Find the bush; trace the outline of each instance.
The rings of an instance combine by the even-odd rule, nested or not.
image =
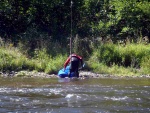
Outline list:
[[[44,71],[47,73],[57,73],[59,69],[63,68],[63,64],[65,61],[67,57],[65,56],[67,55],[62,56],[64,55],[57,55],[57,56],[53,58],[51,57],[47,63],[47,65]]]
[[[128,70],[128,74],[130,70],[131,72],[136,73],[137,73],[137,69],[140,69],[141,67],[143,73],[149,73],[149,70],[148,72],[150,65],[149,67],[150,51],[150,45],[136,44],[127,44],[126,46],[111,44],[103,44],[105,45],[101,45],[96,49],[95,49],[92,55],[89,60],[89,64],[92,68],[93,69],[98,72],[105,73],[103,72],[112,73],[116,73],[117,71],[117,68],[120,68],[118,71],[118,73],[123,73],[120,71],[124,69],[125,71],[123,72],[127,72],[127,70],[125,69],[129,68]],[[109,69],[104,67],[108,66],[110,71],[109,71],[107,70]],[[104,70],[100,69],[103,68]],[[121,68],[119,67],[123,67]],[[104,65],[101,65],[102,64]]]
[[[150,55],[143,57],[141,63],[141,67],[142,71],[141,72],[145,74],[146,72],[146,74],[150,74]]]

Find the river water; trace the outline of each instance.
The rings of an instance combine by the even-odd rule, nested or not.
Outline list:
[[[12,113],[20,113],[22,112],[27,113],[31,113],[35,112],[38,113],[102,113],[106,112],[109,113],[132,112],[132,113],[136,112],[141,113],[145,112],[146,113],[150,112],[150,79],[138,78],[115,79],[111,78],[103,78],[95,79],[74,80],[69,81],[67,80],[58,80],[58,78],[4,78],[0,78],[0,112],[3,113],[7,112]]]

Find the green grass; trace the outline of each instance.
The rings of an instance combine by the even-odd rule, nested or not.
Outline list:
[[[96,49],[94,49],[93,53],[90,58],[88,62],[89,62],[88,64],[91,68],[93,70],[96,72],[100,73],[104,73],[122,75],[135,75],[146,74],[150,74],[150,45],[138,44],[127,44],[126,46],[111,44],[104,44],[106,45],[101,45]]]
[[[31,70],[42,71],[48,73],[56,73],[59,69],[63,67],[64,59],[66,59],[66,55],[58,55],[55,57],[53,57],[46,53],[47,52],[43,49],[44,50],[40,50],[36,53],[35,54],[33,58],[29,58],[25,55],[22,54],[18,49],[13,47],[9,48],[5,47],[1,47],[0,50],[0,71],[14,71],[27,70]]]
[[[138,44],[129,44],[125,46],[112,44],[105,44],[93,49],[93,52],[89,59],[88,59],[87,63],[85,67],[86,68],[91,71],[98,73],[116,75],[126,75],[130,76],[135,75],[133,76],[138,76],[142,74],[150,74],[150,45]],[[0,71],[12,71],[31,70],[40,71],[51,74],[52,73],[57,73],[59,69],[63,68],[63,64],[67,58],[67,54],[63,54],[63,55],[58,53],[56,56],[52,56],[52,55],[48,53],[46,49],[36,50],[32,53],[34,53],[33,57],[27,57],[27,55],[23,54],[19,49],[12,46],[10,46],[4,47],[4,46],[0,48]]]
[[[150,55],[146,55],[148,56],[143,57],[141,63],[141,71],[142,69],[141,73],[144,74],[150,74]]]
[[[131,67],[125,68],[126,67],[116,65],[108,66],[102,63],[89,63],[88,61],[88,65],[90,65],[90,69],[94,72],[96,73],[107,74],[121,76],[127,76],[125,75],[132,76],[139,76],[140,75],[139,70],[138,70],[134,68],[129,68]]]

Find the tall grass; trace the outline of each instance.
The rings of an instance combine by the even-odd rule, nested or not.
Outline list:
[[[66,54],[66,51],[68,51],[68,47],[69,48],[67,44],[68,44],[65,38],[64,39],[62,38],[55,40],[54,37],[48,36],[50,35],[46,32],[42,32],[38,30],[40,29],[36,28],[38,27],[32,26],[29,28],[28,28],[26,32],[22,34],[19,35],[19,36],[21,39],[17,45],[17,46],[21,52],[31,57],[34,57],[35,51],[40,50],[46,49],[46,53],[50,54],[52,56],[57,56],[59,54]]]
[[[137,74],[141,73],[142,74],[146,74],[150,73],[150,52],[150,45],[138,44],[127,44],[126,46],[111,44],[103,44],[105,45],[101,45],[96,49],[95,49],[89,60],[89,66],[90,64],[92,69],[101,73],[105,73],[116,74],[128,74],[132,75],[133,74]]]
[[[62,54],[55,56],[57,57],[53,57],[47,53],[46,54],[46,50],[44,49],[36,51],[35,52],[34,57],[30,58],[29,58],[25,55],[22,54],[17,48],[11,47],[10,48],[6,47],[1,47],[0,50],[0,71],[12,71],[29,70],[43,71],[47,73],[56,73],[59,69],[63,67],[64,59],[66,59],[66,55],[60,55]]]
[[[87,62],[86,68],[89,70],[99,73],[107,74],[124,75],[133,75],[146,74],[150,74],[150,45],[138,44],[128,44],[125,46],[113,44],[102,44],[104,45],[100,45],[96,48],[93,48],[93,52],[92,55],[88,54],[89,58]],[[63,68],[63,64],[65,61],[67,57],[67,55],[63,48],[62,47],[63,53],[63,55],[61,52],[54,55],[49,53],[50,49],[48,51],[46,48],[36,49],[33,51],[33,55],[29,57],[28,58],[28,53],[27,55],[20,51],[20,49],[14,47],[10,44],[4,45],[6,46],[1,46],[0,49],[0,71],[9,71],[32,70],[41,71],[47,73],[57,73],[59,69]],[[61,50],[60,46],[58,51],[62,51]]]
[[[30,69],[34,67],[32,63],[32,65],[28,65],[28,58],[27,60],[26,56],[19,52],[17,48],[11,47],[12,48],[6,47],[8,48],[4,47],[1,47],[0,50],[0,70],[3,71],[11,70],[9,71],[14,70],[19,70],[28,68]]]
[[[150,74],[150,55],[146,55],[148,56],[143,57],[141,63],[141,71],[142,69],[141,73],[148,74]]]
[[[56,73],[59,69],[63,67],[64,60],[66,60],[67,56],[65,55],[59,54],[54,57],[47,53],[46,49],[42,49],[42,50],[35,51],[35,54],[34,59],[36,59],[38,63],[39,67],[40,70],[41,68],[44,72],[49,73]]]

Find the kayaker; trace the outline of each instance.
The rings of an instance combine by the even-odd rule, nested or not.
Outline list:
[[[80,64],[81,64],[81,69],[83,65],[83,60],[81,56],[75,54],[71,54],[73,55],[70,55],[67,59],[64,64],[64,70],[69,63],[70,63],[70,73],[69,71],[68,77],[70,77],[72,72],[74,72],[76,77],[79,77],[79,72],[78,72]]]

